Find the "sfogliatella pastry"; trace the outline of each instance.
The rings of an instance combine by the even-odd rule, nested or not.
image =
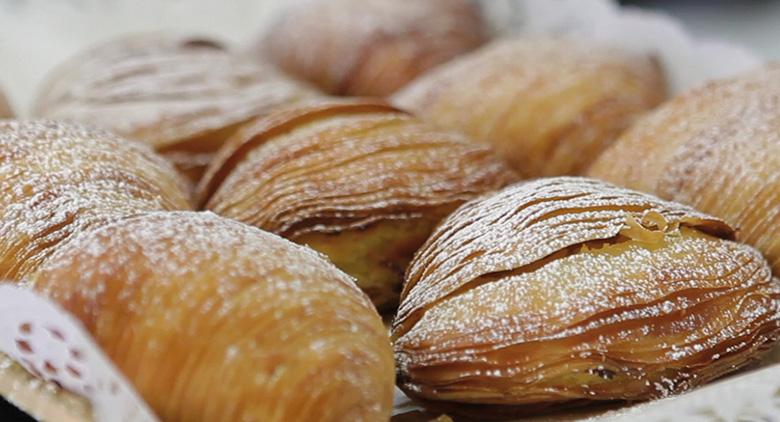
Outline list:
[[[106,353],[163,421],[383,421],[389,418],[393,394],[393,359],[387,332],[371,303],[349,278],[315,252],[249,226],[207,213],[179,212],[155,212],[112,224],[82,235],[65,245],[33,276],[28,286],[57,302],[81,321]]]
[[[288,8],[268,29],[258,47],[258,54],[271,60],[284,70],[297,77],[312,82],[329,94],[357,96],[387,96],[424,72],[480,45],[487,39],[487,27],[477,6],[465,0],[307,0]]]
[[[641,114],[661,102],[665,96],[665,82],[661,69],[652,57],[588,42],[562,39],[531,39],[498,40],[432,71],[411,83],[393,97],[393,102],[402,108],[414,111],[425,120],[441,127],[458,130],[479,141],[488,142],[523,176],[530,177],[578,174],[585,170],[592,160]]]
[[[662,198],[681,202],[722,218],[737,229],[737,238],[756,247],[766,256],[776,274],[780,274],[780,65],[774,63],[731,79],[712,82],[675,98],[635,125],[598,159],[589,171],[590,175],[635,189],[652,193]]]
[[[129,141],[103,131],[94,130],[73,124],[65,124],[48,121],[7,121],[0,121],[0,279],[19,279],[36,269],[60,244],[87,229],[140,213],[161,210],[182,210],[191,209],[188,186],[171,165],[144,145]]]
[[[411,257],[441,219],[463,202],[485,192],[499,188],[514,179],[514,174],[487,148],[471,142],[456,134],[434,130],[413,117],[384,103],[361,100],[330,100],[280,111],[241,129],[218,154],[201,182],[198,191],[207,208],[217,213],[281,235],[324,253],[340,268],[357,279],[358,284],[381,310],[396,306],[403,274]]]
[[[595,402],[644,400],[684,391],[754,362],[780,336],[780,284],[759,252],[749,246],[732,241],[734,230],[722,221],[684,206],[590,179],[565,177],[541,179],[511,186],[495,194],[465,204],[440,224],[410,265],[393,331],[399,386],[412,397],[450,408],[452,412],[511,415],[558,409]]]
[[[279,106],[317,95],[314,91],[290,80],[274,69],[233,55],[218,43],[204,39],[176,35],[146,34],[115,39],[80,54],[56,69],[41,90],[33,111],[35,115],[53,119],[78,121],[105,128],[129,138],[142,140],[173,161],[182,172],[197,181],[212,155],[242,122]]]
[[[0,91],[0,118],[6,118],[13,117],[13,113],[9,104],[2,91],[1,89]]]

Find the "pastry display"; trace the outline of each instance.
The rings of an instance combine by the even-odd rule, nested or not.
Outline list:
[[[78,55],[54,71],[36,99],[33,114],[47,118],[77,121],[108,129],[128,138],[142,140],[173,161],[182,172],[196,182],[213,153],[240,124],[252,117],[266,113],[274,107],[317,95],[314,90],[292,81],[273,68],[233,55],[218,43],[206,39],[164,34],[148,34],[125,37],[107,42]]]
[[[666,199],[681,202],[722,218],[737,229],[737,238],[756,247],[766,256],[776,274],[780,274],[780,65],[774,64],[725,80],[712,82],[677,97],[637,123],[595,162],[588,173],[593,176],[635,189],[652,193]]]
[[[72,422],[328,422],[519,421],[628,420],[637,415],[665,415],[667,419],[772,420],[779,410],[780,340],[780,63],[755,67],[760,60],[738,46],[696,41],[670,19],[606,4],[585,11],[579,6],[534,2],[466,0],[299,0],[252,3],[238,9],[211,5],[164,6],[152,12],[166,28],[173,10],[187,9],[186,26],[201,33],[128,32],[156,26],[123,17],[133,9],[80,10],[62,22],[25,9],[17,27],[44,18],[45,28],[18,31],[0,90],[0,414],[12,405],[36,420]],[[61,39],[51,35],[81,25],[85,28]]]
[[[640,115],[663,100],[665,96],[665,83],[662,71],[654,58],[590,42],[547,38],[539,38],[498,40],[437,68],[409,84],[392,98],[395,104],[442,128],[459,130],[477,141],[488,142],[524,177],[551,176],[582,173],[594,158]]]
[[[271,24],[257,47],[259,55],[276,63],[280,68],[301,79],[312,82],[325,92],[336,95],[379,96],[389,95],[426,71],[482,44],[488,37],[487,24],[483,21],[479,8],[468,0],[308,0],[290,6]]]
[[[188,186],[169,163],[144,145],[126,140],[109,133],[90,129],[77,125],[43,121],[21,122],[6,120],[0,122],[0,279],[18,279],[30,273],[44,261],[57,246],[87,229],[145,212],[162,210],[185,210],[191,208]]]
[[[257,229],[207,213],[181,212],[152,212],[86,232],[60,248],[26,285],[56,302],[81,321],[107,355],[125,375],[162,421],[381,421],[389,419],[393,395],[393,360],[388,334],[372,304],[351,279],[313,251]]]
[[[461,203],[485,192],[500,188],[514,179],[514,173],[487,148],[469,141],[457,134],[434,130],[409,115],[381,102],[361,100],[331,100],[280,111],[241,129],[217,155],[199,186],[199,195],[209,210],[281,235],[324,253],[340,268],[357,279],[358,284],[382,311],[396,306],[401,282],[407,263],[438,222]]]
[[[755,362],[780,336],[780,285],[758,250],[731,240],[735,231],[723,221],[681,205],[590,179],[565,177],[531,180],[464,204],[440,224],[410,264],[393,330],[399,386],[410,396],[448,409],[454,413],[517,415],[605,401],[631,401],[662,397],[689,389]]]

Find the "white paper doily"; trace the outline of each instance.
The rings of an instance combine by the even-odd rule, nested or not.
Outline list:
[[[45,381],[54,382],[69,391],[85,397],[91,402],[95,419],[99,421],[124,422],[154,422],[158,420],[128,382],[101,351],[80,323],[55,304],[29,290],[2,283],[0,287],[0,350],[20,364],[28,371]]]

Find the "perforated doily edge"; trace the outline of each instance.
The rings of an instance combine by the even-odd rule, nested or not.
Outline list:
[[[1,394],[24,410],[36,415],[59,408],[65,410],[62,403],[69,401],[74,409],[88,407],[73,404],[81,398],[89,403],[91,418],[99,422],[158,422],[157,418],[138,394],[132,385],[114,365],[78,320],[57,304],[29,289],[5,282],[0,282],[0,352],[7,358],[0,362],[0,375],[5,386]],[[68,411],[56,418],[38,418],[44,420],[60,421],[69,416]]]

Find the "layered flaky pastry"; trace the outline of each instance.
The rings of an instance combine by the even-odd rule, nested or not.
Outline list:
[[[735,233],[726,223],[687,207],[589,179],[575,178],[550,178],[514,185],[492,195],[467,203],[442,222],[411,262],[393,330],[399,384],[410,396],[435,403],[448,403],[454,411],[517,414],[601,401],[650,399],[689,389],[749,364],[779,337],[780,286],[758,250],[730,240]]]
[[[711,82],[675,98],[635,125],[598,159],[589,171],[591,176],[681,202],[722,218],[737,229],[737,238],[756,247],[766,256],[776,274],[780,273],[780,65],[774,64],[741,75],[732,79]]]
[[[372,304],[351,279],[313,251],[257,229],[207,213],[157,212],[119,222],[84,234],[63,247],[32,277],[29,286],[59,304],[81,321],[101,347],[163,421],[383,421],[389,418],[393,395],[393,361],[388,334]]]
[[[144,145],[129,141],[112,134],[75,125],[44,121],[21,122],[8,120],[0,122],[0,279],[17,279],[33,271],[63,242],[85,230],[120,219],[150,211],[191,209],[188,185],[166,161]]]
[[[293,103],[303,98],[315,96],[314,91],[290,80],[273,68],[233,55],[218,43],[204,39],[168,34],[146,34],[115,39],[80,54],[56,69],[42,89],[34,107],[34,115],[55,119],[79,121],[108,129],[126,137],[144,141],[173,161],[179,169],[194,180],[198,179],[212,155],[243,121],[265,113],[277,106]]]
[[[258,53],[292,75],[311,82],[327,93],[338,95],[367,96],[385,96],[391,94],[419,75],[436,66],[477,47],[487,39],[487,27],[477,6],[466,0],[310,0],[289,6],[269,27],[258,46]]]
[[[438,68],[411,83],[393,97],[394,104],[415,112],[425,120],[444,128],[456,129],[476,140],[490,143],[521,175],[528,177],[578,174],[585,170],[592,160],[641,114],[661,102],[665,96],[665,83],[661,69],[653,58],[589,42],[560,39],[499,39]]]
[[[199,193],[207,208],[217,213],[281,235],[325,253],[338,267],[357,278],[358,283],[381,309],[396,305],[402,278],[408,262],[439,220],[464,201],[507,184],[515,176],[491,151],[456,134],[434,130],[409,115],[383,103],[364,101],[333,100],[289,109],[259,120],[239,131],[219,153],[199,186]]]

